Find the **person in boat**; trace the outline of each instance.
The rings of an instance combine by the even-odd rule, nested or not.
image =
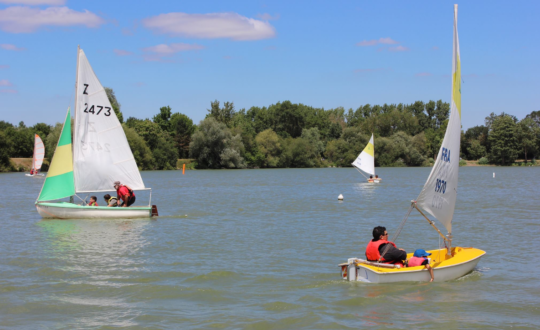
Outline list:
[[[404,250],[399,248],[392,242],[388,240],[388,233],[385,227],[378,226],[373,229],[373,238],[368,244],[366,248],[366,257],[368,261],[377,262],[380,260],[383,263],[394,264],[399,265],[403,267],[403,261],[407,259],[407,254]],[[381,254],[385,253],[384,254],[381,259]]]
[[[121,207],[126,207],[130,206],[135,202],[136,198],[134,193],[132,189],[131,190],[128,186],[120,184],[120,181],[116,181],[115,183],[114,181],[114,188],[116,189],[117,193],[117,204]],[[120,203],[120,200],[122,200],[122,203]]]
[[[112,197],[108,194],[104,195],[104,197],[107,204],[107,207],[114,207],[118,206],[118,201],[117,197],[113,196]]]
[[[375,180],[377,180],[381,181],[382,179],[377,176],[379,175],[375,175]]]
[[[95,196],[91,196],[90,199],[90,203],[89,201],[88,206],[98,206],[97,201],[97,197]]]
[[[425,266],[428,270],[430,274],[431,278],[430,282],[433,282],[434,278],[434,275],[433,270],[429,263],[429,261],[427,257],[431,255],[431,253],[427,253],[425,250],[421,249],[417,249],[414,253],[413,257],[410,258],[408,262],[408,267]]]
[[[34,170],[33,167],[30,171],[30,174],[33,175],[34,174]]]
[[[370,175],[369,180],[368,178],[368,182],[373,182],[373,175]]]

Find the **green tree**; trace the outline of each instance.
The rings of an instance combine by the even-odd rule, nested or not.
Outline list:
[[[151,170],[155,168],[155,166],[152,152],[147,145],[145,141],[134,129],[129,127],[124,123],[122,126],[127,139],[137,164],[140,170]]]
[[[10,155],[12,151],[12,147],[11,142],[10,140],[2,130],[0,130],[0,172],[10,171],[13,170],[10,160]]]
[[[170,128],[174,136],[174,142],[178,152],[180,158],[189,158],[189,145],[191,141],[191,136],[196,131],[196,127],[193,123],[192,119],[185,115],[180,113],[173,113],[170,119]]]
[[[152,120],[153,120],[153,122],[158,124],[162,130],[162,131],[172,133],[172,131],[170,123],[171,116],[172,114],[170,106],[165,106],[167,107],[161,107],[160,109],[160,113],[154,116]]]
[[[259,151],[263,157],[261,166],[266,167],[277,167],[279,160],[279,156],[281,152],[281,146],[278,135],[271,129],[267,129],[256,136],[255,140],[257,144]]]
[[[45,155],[48,160],[51,161],[58,143],[63,126],[63,123],[56,123],[56,124],[51,130],[44,140],[45,148]]]
[[[474,140],[470,140],[467,149],[468,155],[468,159],[475,160],[477,160],[485,156],[486,156],[486,148],[482,145],[481,144],[479,140],[473,139]]]
[[[518,123],[517,127],[517,134],[518,142],[522,149],[524,154],[525,162],[529,161],[528,160],[528,155],[534,157],[537,151],[537,138],[539,134],[540,129],[535,121],[531,117],[526,117]]]
[[[148,146],[152,151],[155,167],[155,169],[161,170],[163,169],[170,170],[175,168],[178,157],[178,153],[174,145],[172,138],[168,132],[164,132],[158,124],[148,120],[141,121],[135,124],[134,130],[143,138]]]
[[[123,123],[123,115],[120,109],[121,108],[121,104],[117,101],[115,94],[115,93],[112,88],[107,87],[103,88],[105,89],[107,96],[120,123]]]
[[[213,102],[211,102],[211,108],[206,110],[209,112],[205,118],[211,117],[215,118],[219,122],[226,124],[228,128],[231,121],[235,114],[234,102],[224,102],[223,108],[220,108],[220,103],[217,99]]]
[[[199,128],[192,136],[190,146],[190,157],[198,159],[198,166],[202,168],[218,168],[222,167],[237,168],[242,168],[246,166],[240,150],[243,146],[239,135],[236,135],[234,139],[230,131],[224,123],[218,121],[212,116],[201,121]]]
[[[490,129],[489,138],[491,149],[489,156],[489,161],[495,164],[506,165],[512,164],[518,156],[518,152],[517,125],[512,117],[503,113],[499,116],[494,117],[489,124]]]
[[[301,138],[305,139],[311,145],[313,150],[316,154],[316,155],[320,157],[324,151],[324,146],[322,140],[321,142],[319,131],[317,127],[312,127],[314,128],[307,129],[303,129],[302,131]]]

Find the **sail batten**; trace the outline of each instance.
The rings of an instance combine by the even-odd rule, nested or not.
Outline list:
[[[94,72],[83,50],[79,50],[78,55],[77,84],[77,99],[75,121],[75,132],[73,158],[75,177],[75,186],[76,192],[95,191],[93,192],[110,191],[114,182],[119,181],[133,189],[144,189],[145,187],[121,124],[118,119],[103,87]]]
[[[452,81],[451,108],[449,121],[445,135],[432,170],[420,194],[417,199],[417,205],[422,209],[433,216],[446,227],[450,234],[452,230],[452,220],[456,204],[459,164],[461,128],[461,66],[458,34],[457,27],[457,4],[454,7],[454,27],[453,50]]]
[[[366,173],[370,175],[375,175],[374,156],[374,138],[373,133],[368,143],[364,149],[355,160],[352,165]]]

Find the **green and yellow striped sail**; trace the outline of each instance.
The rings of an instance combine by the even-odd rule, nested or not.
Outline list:
[[[63,128],[46,178],[40,194],[37,201],[46,201],[64,198],[75,194],[72,151],[71,128],[71,124],[70,109],[68,109]]]

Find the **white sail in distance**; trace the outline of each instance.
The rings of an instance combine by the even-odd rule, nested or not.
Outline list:
[[[32,169],[37,170],[41,169],[43,161],[45,154],[45,148],[42,140],[39,136],[39,135],[35,134],[34,152],[33,157],[33,164]]]
[[[366,173],[370,175],[375,175],[374,156],[374,140],[373,133],[367,145],[364,149],[355,160],[352,165]]]
[[[73,155],[75,186],[76,192],[90,192],[109,191],[113,190],[113,182],[119,181],[133,189],[144,189],[145,187],[123,129],[109,101],[105,91],[90,65],[84,53],[81,48],[78,52],[77,81],[77,93],[75,111],[75,128],[73,146]]]
[[[440,221],[451,234],[452,225],[451,225],[455,207],[457,191],[460,149],[461,123],[461,73],[460,54],[457,24],[457,5],[454,5],[453,59],[452,72],[452,86],[451,109],[449,121],[445,135],[435,163],[429,177],[417,199],[417,205]]]

